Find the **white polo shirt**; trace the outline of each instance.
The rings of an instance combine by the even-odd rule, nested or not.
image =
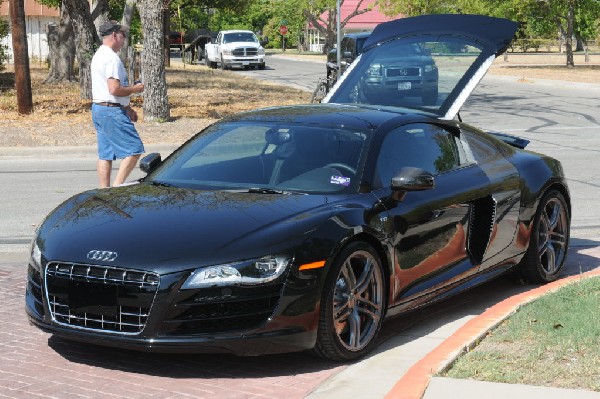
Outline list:
[[[114,78],[120,81],[121,86],[127,86],[129,85],[125,68],[117,53],[112,50],[108,45],[101,45],[94,55],[91,62],[92,97],[94,103],[103,102],[119,103],[123,106],[129,105],[130,101],[129,96],[125,97],[119,97],[111,95],[108,89],[108,78]]]

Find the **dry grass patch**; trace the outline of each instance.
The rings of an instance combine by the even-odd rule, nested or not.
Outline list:
[[[166,73],[171,117],[171,121],[167,123],[148,123],[140,122],[136,124],[144,143],[180,143],[212,122],[223,117],[240,112],[263,107],[282,105],[289,105],[309,102],[311,94],[295,89],[266,83],[243,76],[233,71],[210,70],[202,65],[185,69],[168,68]],[[48,71],[44,68],[31,67],[34,113],[26,116],[18,115],[13,73],[10,69],[0,74],[0,147],[10,146],[95,145],[95,131],[91,122],[90,101],[81,101],[79,93],[79,86],[78,82],[55,84],[42,84]],[[142,96],[132,97],[133,105],[143,119]]]
[[[556,292],[547,295],[524,307],[492,331],[474,350],[459,358],[444,375],[454,378],[466,378],[487,381],[567,388],[574,388],[600,391],[600,332],[598,315],[600,311],[600,278],[591,278],[565,287]]]

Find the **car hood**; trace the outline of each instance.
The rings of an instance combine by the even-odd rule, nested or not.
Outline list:
[[[372,96],[367,99],[351,94],[361,90],[360,80],[367,74],[372,72],[372,65],[378,65],[396,54],[399,57],[409,57],[400,51],[398,43],[405,43],[419,46],[439,71],[439,79],[435,83],[440,92],[439,99],[434,105],[424,106],[416,102],[406,102],[400,107],[418,112],[426,111],[435,114],[444,119],[453,119],[470,94],[488,70],[494,59],[506,51],[520,24],[509,20],[478,15],[427,15],[399,19],[378,25],[365,42],[362,54],[357,58],[328,94],[322,102],[341,103],[359,103],[380,106],[389,106],[385,96]],[[459,59],[465,60],[458,68],[450,61]],[[380,72],[385,79],[385,73]]]
[[[166,272],[173,271],[173,264],[182,269],[270,255],[269,251],[285,251],[293,247],[295,240],[303,239],[304,233],[314,227],[314,221],[329,217],[328,197],[313,195],[278,195],[189,190],[171,187],[160,187],[149,184],[140,184],[133,186],[88,192],[72,198],[50,214],[40,228],[37,242],[47,260],[105,264],[110,266],[112,263],[90,261],[86,255],[92,250],[116,252],[118,257],[113,264],[125,267]]]

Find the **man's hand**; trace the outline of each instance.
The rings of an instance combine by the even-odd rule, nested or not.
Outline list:
[[[141,83],[136,83],[135,85],[131,86],[132,91],[132,95],[134,93],[140,93],[144,91],[144,84],[140,82]]]

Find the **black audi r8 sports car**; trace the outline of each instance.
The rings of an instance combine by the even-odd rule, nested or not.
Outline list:
[[[248,112],[217,122],[188,141],[163,161],[158,153],[146,156],[139,165],[148,175],[132,185],[84,192],[67,200],[48,215],[35,233],[29,265],[25,308],[32,323],[43,330],[68,339],[141,350],[219,352],[252,355],[309,349],[326,358],[343,361],[358,358],[372,349],[384,318],[442,299],[516,268],[529,280],[542,283],[555,280],[566,259],[571,215],[570,196],[560,162],[524,149],[528,141],[499,133],[486,133],[460,121],[458,111],[493,60],[507,48],[518,26],[509,20],[470,15],[435,15],[403,19],[379,25],[370,35],[361,54],[321,104],[270,108]],[[436,65],[439,91],[434,102],[406,96],[401,85],[372,97],[369,86],[375,65],[383,65],[395,50],[409,46],[425,49]]]

